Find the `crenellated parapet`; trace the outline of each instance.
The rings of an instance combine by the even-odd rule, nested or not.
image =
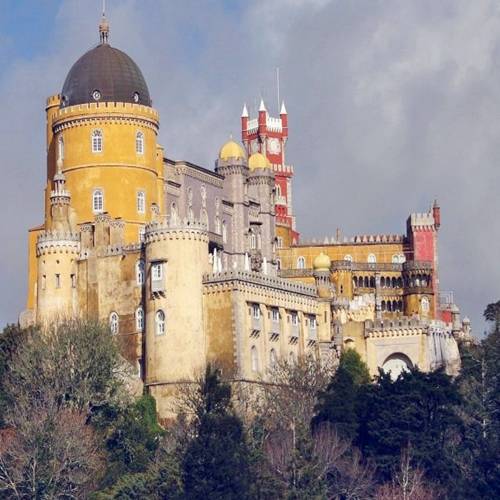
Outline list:
[[[54,133],[58,133],[66,129],[74,126],[104,123],[138,124],[153,129],[157,134],[159,127],[159,114],[154,108],[138,104],[117,102],[105,102],[97,103],[87,103],[70,106],[58,109],[54,115],[52,124]]]
[[[146,225],[144,238],[146,245],[156,241],[178,239],[184,239],[204,241],[208,242],[208,233],[206,224],[199,220],[184,218],[171,218],[165,217],[161,222],[156,221]]]
[[[79,254],[80,250],[80,237],[78,233],[66,233],[54,231],[47,231],[38,236],[37,240],[36,251],[37,257],[41,255],[59,253],[68,253]]]

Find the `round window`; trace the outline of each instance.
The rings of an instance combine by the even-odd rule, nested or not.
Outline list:
[[[92,96],[95,101],[99,101],[101,98],[101,92],[98,90],[94,90],[92,94]]]
[[[134,102],[138,103],[139,101],[140,96],[138,92],[135,92],[133,96]]]

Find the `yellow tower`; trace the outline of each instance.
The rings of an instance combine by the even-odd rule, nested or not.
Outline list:
[[[172,398],[184,382],[192,380],[204,369],[206,357],[206,342],[204,330],[203,307],[203,289],[202,284],[203,274],[209,271],[208,252],[208,235],[205,225],[194,221],[165,221],[161,223],[152,223],[147,226],[145,235],[146,251],[146,267],[147,277],[145,294],[146,320],[146,363],[145,382],[150,392],[158,400],[160,414],[166,415],[175,413],[175,409],[169,406]]]
[[[72,216],[73,230],[78,232],[80,224],[92,223],[104,213],[113,219],[119,219],[123,225],[123,244],[137,244],[143,236],[145,225],[164,213],[163,172],[163,150],[157,143],[160,116],[153,107],[148,88],[140,69],[128,55],[109,44],[109,26],[104,16],[99,27],[100,43],[77,60],[67,75],[61,93],[48,98],[46,107],[47,129],[47,178],[45,192],[45,216],[43,225],[30,231],[29,246],[29,274],[27,309],[33,312],[37,306],[37,294],[41,290],[37,284],[37,239],[44,231],[52,230],[55,222],[51,196],[55,189],[57,165],[62,164],[61,174],[65,176],[66,188],[72,195]]]

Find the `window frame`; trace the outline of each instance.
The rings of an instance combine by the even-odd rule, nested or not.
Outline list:
[[[137,213],[140,214],[145,214],[146,212],[146,194],[144,190],[139,190],[138,192],[137,190],[136,201],[136,205]]]
[[[103,131],[100,129],[93,129],[91,133],[91,150],[93,154],[103,153]]]
[[[117,312],[116,311],[112,311],[109,316],[109,324],[111,332],[113,335],[117,335],[119,332],[119,316]]]
[[[140,332],[144,332],[144,310],[142,306],[138,306],[135,312],[135,314],[136,330]]]
[[[94,188],[92,192],[92,212],[95,214],[99,214],[104,212],[104,190],[101,188]],[[100,209],[98,206],[96,209],[96,206],[100,205]],[[96,200],[98,200],[98,201],[97,205]]]
[[[140,155],[144,155],[145,145],[145,137],[143,132],[141,131],[137,131],[136,133],[135,140],[135,144],[136,154]]]
[[[165,312],[161,309],[160,309],[156,311],[155,316],[155,333],[158,337],[159,336],[165,335],[166,331],[166,316]]]

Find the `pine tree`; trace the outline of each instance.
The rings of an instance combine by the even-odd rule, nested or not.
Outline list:
[[[196,412],[198,420],[195,438],[188,445],[183,462],[183,474],[186,498],[197,499],[203,498],[220,499],[248,498],[250,482],[249,452],[246,443],[242,422],[234,413],[230,402],[231,390],[230,385],[221,381],[219,371],[208,365],[205,375],[198,392],[199,397]]]

